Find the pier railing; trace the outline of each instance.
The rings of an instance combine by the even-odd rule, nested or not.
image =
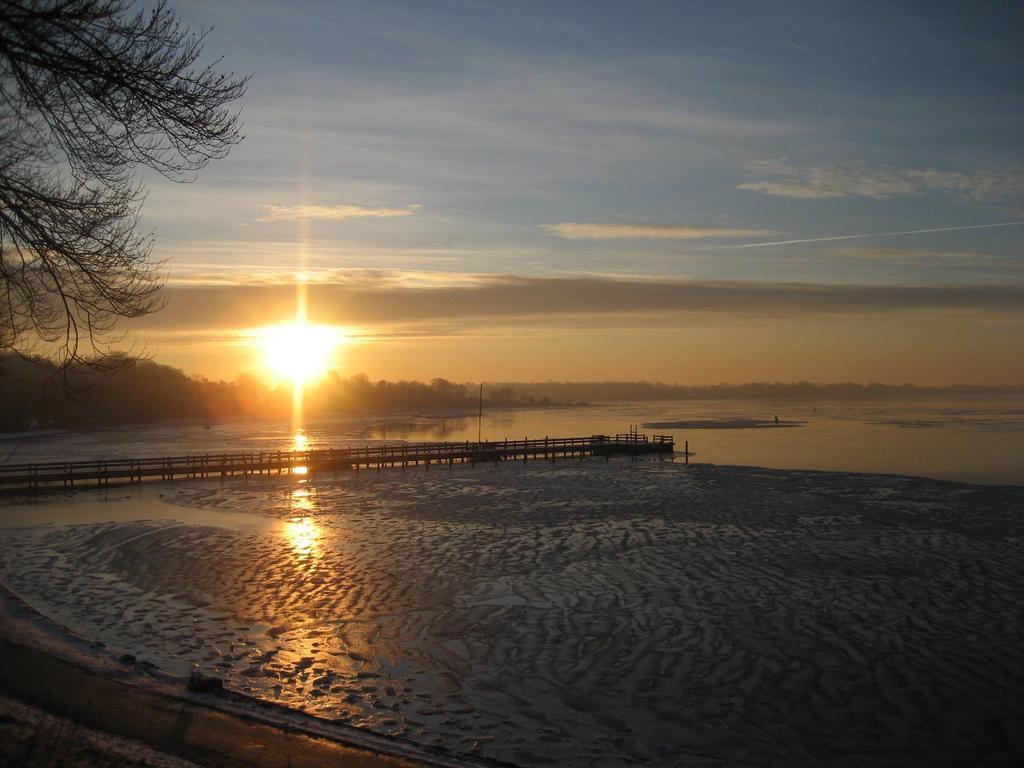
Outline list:
[[[280,475],[307,475],[326,471],[380,469],[384,467],[434,465],[543,459],[552,460],[568,457],[657,454],[673,453],[675,440],[670,436],[632,433],[561,438],[548,437],[523,440],[399,443],[288,451],[256,451],[191,454],[177,456],[0,465],[0,486],[37,488],[42,485],[59,483],[67,487],[85,483],[107,485],[112,481],[136,483],[148,479],[170,480],[175,478]]]

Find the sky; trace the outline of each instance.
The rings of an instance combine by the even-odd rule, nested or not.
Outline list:
[[[154,358],[194,374],[226,379],[262,371],[254,329],[288,321],[295,313],[296,282],[306,283],[309,321],[343,326],[348,340],[334,356],[337,373],[390,379],[517,380],[653,380],[691,384],[796,380],[942,384],[1024,383],[1024,27],[1024,10],[1017,2],[469,2],[207,2],[176,0],[178,15],[194,29],[209,28],[205,51],[221,68],[253,76],[242,105],[246,139],[189,185],[151,177],[143,224],[156,233],[155,257],[165,260],[167,306],[128,328]]]

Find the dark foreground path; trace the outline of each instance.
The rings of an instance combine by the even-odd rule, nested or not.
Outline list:
[[[355,768],[410,768],[427,764],[375,753],[264,723],[256,722],[183,699],[176,699],[111,680],[40,651],[0,638],[0,686],[7,693],[88,727],[137,740],[160,751],[179,756],[207,765],[219,765],[243,768],[301,768],[305,766],[341,766]]]

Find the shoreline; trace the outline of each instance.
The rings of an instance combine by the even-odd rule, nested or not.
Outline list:
[[[244,488],[251,484],[263,484],[268,488],[308,485],[312,487],[336,485],[359,475],[352,470],[344,470],[341,474],[305,475],[237,475],[225,477],[178,477],[173,479],[147,478],[141,483],[122,482],[107,486],[83,485],[68,489],[57,484],[42,485],[35,489],[16,488],[0,488],[0,530],[9,527],[4,518],[5,510],[12,508],[25,509],[59,503],[78,504],[84,503],[111,504],[121,501],[149,501],[180,507],[172,498],[154,498],[152,493],[159,489],[179,488],[179,494],[184,495],[188,488],[202,487],[223,489],[235,486]],[[993,490],[1002,489],[1009,490],[1024,489],[1024,482],[991,481],[973,481],[901,472],[878,472],[837,469],[783,468],[757,464],[713,463],[692,460],[699,452],[690,450],[690,462],[685,462],[679,450],[665,463],[732,471],[752,471],[786,475],[811,475],[825,477],[842,477],[905,480]],[[363,474],[433,472],[421,466],[408,469],[392,466],[379,471],[363,470]],[[554,465],[579,464],[579,458],[563,458]],[[551,466],[551,461],[531,460],[530,464]],[[519,466],[522,461],[504,461],[498,465]],[[604,459],[588,456],[586,461],[606,463]],[[639,461],[658,461],[652,457],[637,457]],[[85,499],[89,495],[103,495],[102,499]],[[129,518],[133,520],[164,519],[159,516],[153,518]],[[493,462],[484,461],[479,466],[490,466]],[[202,515],[209,515],[209,510],[197,511]],[[473,464],[467,463],[461,468],[471,468]],[[626,460],[615,456],[612,461]],[[27,526],[40,524],[28,521]],[[197,520],[193,524],[205,524]]]
[[[338,765],[371,768],[497,768],[506,764],[497,761],[455,757],[435,749],[329,721],[229,690],[206,694],[187,692],[187,680],[132,662],[116,661],[101,644],[91,643],[34,610],[31,606],[0,584],[0,692],[91,729],[138,741],[159,751],[187,759],[216,760],[219,765],[261,767]]]

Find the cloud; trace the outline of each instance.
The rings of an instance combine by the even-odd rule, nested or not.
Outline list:
[[[995,200],[1019,200],[1024,193],[1024,171],[962,173],[929,169],[871,168],[857,162],[834,166],[812,165],[797,166],[781,160],[758,164],[757,174],[767,179],[740,183],[738,188],[770,195],[801,199],[822,199],[852,197],[864,197],[880,199],[913,195],[933,191],[945,192],[978,199]]]
[[[590,61],[575,67],[559,53],[556,64],[488,51],[483,67],[477,59],[457,68],[438,88],[438,78],[381,78],[362,73],[301,72],[305,87],[294,89],[294,73],[278,74],[269,86],[276,98],[254,106],[261,124],[273,126],[274,134],[249,135],[248,141],[258,138],[268,160],[285,176],[294,172],[291,149],[297,140],[318,147],[318,176],[408,184],[429,192],[432,200],[458,198],[460,208],[467,192],[498,194],[504,200],[510,189],[551,190],[553,183],[631,179],[645,182],[694,173],[695,164],[707,167],[717,162],[735,164],[738,145],[746,161],[765,154],[746,147],[805,132],[801,121],[749,115],[742,103],[713,104],[711,99],[679,98],[673,86],[653,76],[643,86],[618,64],[595,68]]]
[[[567,222],[553,225],[544,225],[543,228],[564,239],[573,240],[645,239],[670,240],[724,238],[744,238],[770,236],[778,233],[772,230],[690,226],[656,225],[644,224],[584,223]]]
[[[302,220],[319,220],[334,221],[358,218],[384,218],[401,217],[413,215],[415,206],[400,208],[374,207],[342,204],[333,206],[303,205],[288,206],[268,205],[259,206],[265,214],[257,220],[263,222],[295,221]]]
[[[1005,279],[1011,274],[1016,277],[1024,275],[1024,260],[1008,254],[997,254],[972,251],[942,250],[906,250],[879,248],[838,248],[831,254],[837,258],[858,261],[873,267],[907,268],[917,270],[924,268],[931,270],[939,269],[957,272],[968,272],[977,275],[992,275],[999,279]]]
[[[735,246],[741,248],[754,248],[835,241],[913,235],[956,231],[988,229],[1021,226],[1024,222],[1015,221],[989,224],[973,225],[968,225],[877,233],[866,233],[795,239],[779,241],[748,243]]]
[[[471,275],[460,281],[411,281],[400,275],[392,279],[380,273],[366,273],[337,282],[311,284],[306,288],[310,315],[315,321],[371,327],[441,323],[464,327],[471,322],[506,322],[542,318],[554,325],[573,317],[657,317],[655,324],[671,318],[684,322],[689,318],[730,317],[788,318],[820,315],[936,311],[1018,313],[1024,309],[1024,285],[1005,284],[984,286],[914,286],[678,281],[598,278],[594,277],[544,278],[486,275]],[[242,328],[259,326],[294,315],[295,286],[255,284],[201,287],[190,284],[168,288],[166,309],[135,322],[132,330],[148,328]]]

